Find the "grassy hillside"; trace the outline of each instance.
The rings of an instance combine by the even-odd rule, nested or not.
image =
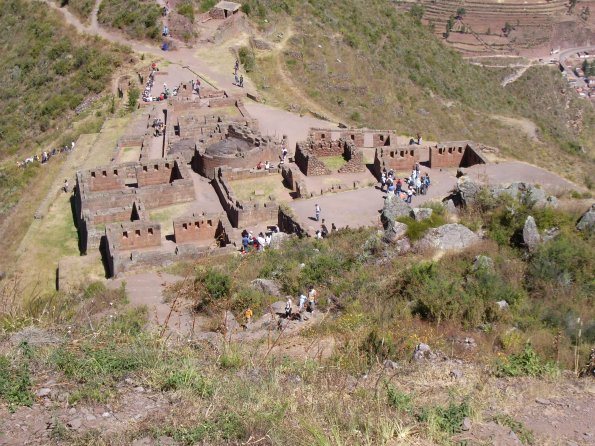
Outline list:
[[[505,153],[536,162],[548,161],[542,154],[553,151],[565,161],[559,165],[574,164],[565,174],[582,183],[584,176],[593,171],[595,131],[590,123],[595,119],[595,112],[588,102],[571,99],[572,93],[562,93],[562,80],[553,68],[545,67],[532,69],[522,80],[503,89],[499,84],[508,71],[469,65],[456,52],[445,46],[409,14],[398,12],[385,0],[334,2],[323,0],[313,0],[306,3],[291,1],[255,1],[248,1],[250,17],[273,40],[285,42],[281,52],[257,52],[257,68],[250,74],[268,99],[281,105],[311,101],[352,125],[394,129],[413,136],[418,132],[431,140],[474,139],[503,148]],[[502,125],[493,115],[528,117],[542,130],[541,141],[534,141],[523,129]],[[586,125],[574,128],[571,123],[579,114]],[[276,37],[283,32],[282,40]],[[577,150],[582,145],[585,151]]]
[[[69,10],[83,21],[87,21],[90,19],[91,13],[95,4],[95,0],[54,0],[62,7],[68,7]]]
[[[0,220],[11,207],[19,200],[20,192],[40,170],[35,167],[24,169],[16,168],[15,160],[39,154],[43,149],[45,143],[55,139],[57,145],[69,142],[74,135],[65,130],[75,116],[74,109],[90,96],[101,93],[109,83],[113,72],[121,66],[129,50],[109,44],[99,39],[77,35],[65,26],[60,15],[42,3],[34,3],[24,0],[0,0],[0,26],[5,31],[0,37],[0,46],[3,50],[3,63],[0,67],[0,106],[2,117],[0,121],[0,214]],[[86,130],[92,130],[98,127],[96,122],[87,126]]]
[[[99,24],[110,26],[121,30],[134,39],[141,39],[146,38],[156,40],[161,36],[161,9],[154,0],[103,0],[99,8],[98,17]]]
[[[0,351],[0,411],[33,404],[35,384],[53,379],[52,394],[65,394],[64,412],[74,406],[78,413],[95,404],[116,411],[133,407],[124,420],[137,415],[134,423],[119,423],[120,417],[109,418],[110,429],[69,429],[57,422],[51,426],[54,444],[132,444],[134,438],[168,436],[181,445],[208,444],[249,444],[250,439],[266,438],[266,445],[330,445],[457,444],[464,417],[470,417],[475,424],[497,421],[514,430],[526,444],[543,444],[515,417],[540,394],[552,400],[563,384],[559,368],[574,368],[576,344],[581,365],[585,363],[589,347],[595,340],[594,290],[591,276],[595,260],[592,238],[574,230],[575,213],[535,209],[510,199],[487,201],[461,215],[466,224],[484,226],[488,237],[482,246],[435,260],[416,254],[399,255],[381,240],[375,230],[342,230],[324,240],[292,239],[277,251],[213,260],[177,268],[189,277],[169,291],[179,304],[200,308],[197,327],[220,327],[222,309],[230,309],[239,321],[246,306],[253,307],[256,319],[268,313],[266,304],[278,299],[251,288],[250,282],[258,277],[277,281],[283,292],[295,296],[311,283],[318,289],[322,320],[297,336],[264,327],[260,341],[238,340],[231,332],[225,337],[212,333],[216,345],[182,336],[180,343],[162,333],[150,309],[126,306],[125,290],[109,291],[97,282],[72,295],[50,294],[24,303],[5,301],[0,314],[0,328],[9,334],[31,324],[51,328],[62,340],[52,345],[6,344]],[[558,225],[562,234],[529,255],[515,243],[515,235],[528,213],[534,215],[540,229]],[[414,348],[421,341],[452,359],[438,359],[418,364],[409,362]],[[473,337],[477,347],[465,350],[450,337]],[[138,399],[150,397],[151,410],[145,414]],[[501,311],[495,302],[504,299],[511,307]],[[492,261],[475,262],[476,254],[489,256]],[[395,368],[385,369],[385,360],[395,361]],[[452,369],[459,370],[459,379],[448,376]]]

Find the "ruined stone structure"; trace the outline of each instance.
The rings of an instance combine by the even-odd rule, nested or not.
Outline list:
[[[429,148],[429,168],[455,167],[469,167],[478,164],[484,164],[487,162],[473,141],[461,141],[457,142],[445,142]]]
[[[337,130],[335,129],[322,129],[312,128],[309,133],[309,138],[316,142],[341,139],[352,142],[357,148],[372,147],[379,147],[391,145],[391,136],[395,132],[388,130],[354,129]],[[370,141],[366,144],[366,140]]]
[[[151,222],[136,221],[127,223],[119,223],[107,225],[105,231],[105,257],[109,275],[114,277],[123,272],[145,267],[166,266],[180,260],[196,259],[216,255],[224,255],[236,250],[235,246],[226,244],[230,242],[225,234],[224,222],[219,221],[218,226],[221,232],[219,239],[220,247],[213,250],[211,246],[189,243],[196,240],[187,240],[181,244],[164,244],[161,237],[161,228],[159,223]],[[188,217],[188,222],[200,221],[201,217]]]
[[[234,15],[238,13],[241,6],[241,4],[229,1],[221,1],[215,5],[209,12],[210,17],[217,19],[225,19]]]
[[[225,234],[224,223],[221,218],[221,214],[204,214],[194,214],[177,218],[173,220],[174,237],[177,244],[181,244],[204,241],[211,241],[216,239]]]
[[[260,223],[272,223],[278,221],[279,204],[272,200],[270,200],[264,202],[240,201],[235,196],[229,182],[242,176],[246,177],[252,173],[249,169],[232,169],[228,167],[222,167],[217,169],[216,176],[212,183],[223,207],[227,214],[229,221],[233,227],[245,227]],[[261,171],[255,173],[259,175],[266,172]]]
[[[279,158],[281,152],[282,144],[269,137],[264,137],[247,126],[242,126],[235,124],[230,124],[224,137],[217,137],[209,139],[204,148],[197,148],[192,163],[193,169],[202,175],[212,179],[216,176],[218,169],[222,167],[241,168],[254,168],[260,163],[270,162],[275,163]]]
[[[296,146],[295,162],[303,173],[308,176],[327,175],[332,174],[331,170],[327,167],[321,159],[325,157],[336,156],[342,156],[347,162],[339,169],[337,173],[348,173],[361,172],[365,171],[365,166],[362,152],[349,140],[331,140],[323,137],[318,140],[311,138],[304,142],[298,142]]]
[[[381,147],[376,149],[373,170],[375,175],[379,178],[384,170],[389,171],[410,171],[413,166],[419,161],[419,157],[418,146],[390,147]]]
[[[86,252],[88,248],[98,247],[103,231],[97,225],[115,222],[145,220],[145,210],[191,201],[195,199],[194,186],[186,165],[178,159],[161,159],[135,163],[128,163],[101,167],[77,172],[75,194],[75,213],[79,235],[81,252]]]

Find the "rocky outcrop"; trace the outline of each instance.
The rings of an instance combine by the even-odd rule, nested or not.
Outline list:
[[[595,226],[595,203],[593,203],[590,208],[582,215],[577,223],[576,228],[580,231],[594,232]]]
[[[406,236],[407,230],[408,228],[406,224],[399,222],[393,222],[392,224],[388,225],[388,228],[384,232],[383,236],[383,240],[388,243],[394,242],[398,241],[402,239]]]
[[[541,236],[539,233],[537,226],[533,217],[528,215],[523,228],[523,241],[529,252],[534,252],[542,242]]]
[[[385,230],[388,230],[392,224],[394,224],[397,218],[406,217],[410,216],[412,212],[411,206],[400,199],[394,196],[390,196],[385,199],[383,209],[381,215],[381,220],[383,224]]]
[[[411,212],[411,217],[413,218],[417,221],[421,221],[429,218],[432,216],[433,210],[430,208],[413,208]]]
[[[281,294],[279,285],[275,281],[268,279],[257,278],[251,282],[251,287],[265,294],[275,296],[280,296]]]
[[[464,249],[476,243],[480,240],[479,236],[466,227],[460,224],[447,224],[430,230],[422,239],[417,242],[416,247],[419,250],[438,250],[447,251]]]

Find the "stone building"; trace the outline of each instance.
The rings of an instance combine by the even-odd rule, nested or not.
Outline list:
[[[229,1],[221,1],[215,5],[209,12],[210,17],[217,19],[225,19],[234,15],[238,13],[240,9],[241,4]]]
[[[225,135],[209,139],[201,148],[197,148],[192,163],[193,169],[200,174],[211,179],[215,178],[218,169],[222,167],[241,168],[254,168],[260,163],[270,162],[274,164],[278,162],[282,147],[281,142],[276,141],[269,137],[264,137],[247,126],[242,126],[235,124],[230,124]]]
[[[296,143],[295,162],[305,176],[309,176],[328,175],[333,173],[323,162],[324,157],[333,157],[340,156],[344,158],[346,163],[341,166],[336,173],[348,173],[361,172],[365,171],[363,152],[355,146],[351,140],[335,140],[327,139],[322,133],[323,137],[319,139],[310,138],[306,141]]]
[[[457,141],[438,144],[429,148],[429,168],[456,167],[469,167],[478,164],[487,164],[486,160],[475,143],[471,141]]]
[[[378,179],[384,170],[389,171],[410,171],[420,159],[418,146],[394,147],[393,146],[376,148],[373,170]]]

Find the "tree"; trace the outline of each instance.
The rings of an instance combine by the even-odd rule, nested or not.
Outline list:
[[[129,89],[128,94],[128,107],[129,111],[134,111],[138,106],[138,102],[140,95],[140,90],[136,87],[134,86]]]
[[[414,22],[419,25],[421,23],[422,17],[423,19],[424,10],[423,6],[418,4],[414,4],[409,11],[409,15],[413,18]]]
[[[504,27],[503,30],[504,34],[507,35],[514,29],[513,25],[512,25],[508,22],[506,22]]]
[[[462,18],[466,13],[466,9],[463,7],[461,7],[457,9],[456,14],[456,18],[458,19],[462,19]]]

